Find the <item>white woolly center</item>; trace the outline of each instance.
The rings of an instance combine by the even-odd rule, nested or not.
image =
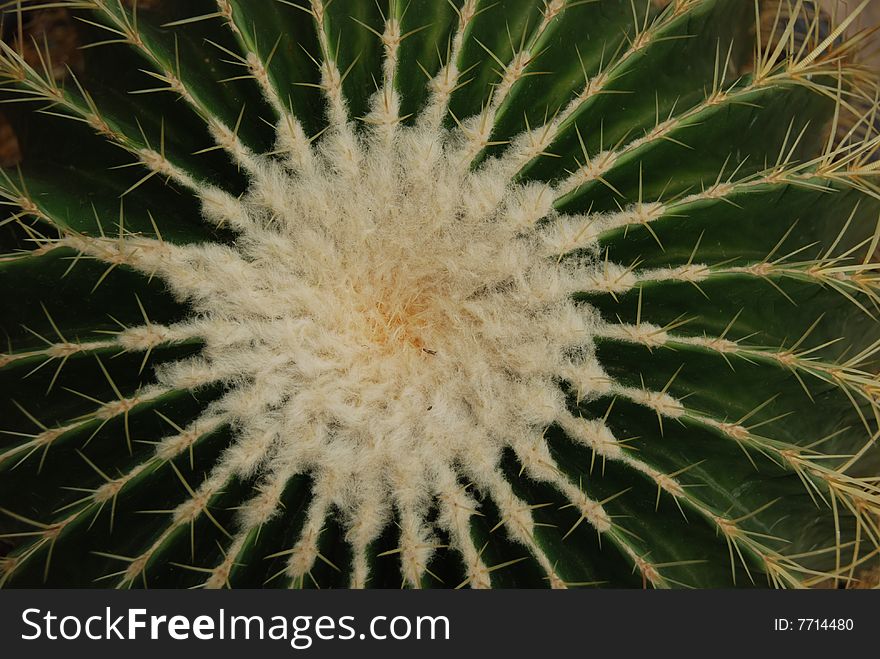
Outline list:
[[[416,584],[434,548],[428,512],[437,503],[456,547],[468,557],[471,583],[486,584],[488,578],[469,540],[461,484],[474,483],[498,501],[512,535],[535,551],[529,507],[515,498],[497,467],[504,447],[513,448],[530,475],[555,483],[600,531],[610,528],[608,515],[559,473],[541,436],[550,423],[573,426],[560,384],[568,378],[583,397],[603,378],[592,349],[593,311],[575,306],[569,296],[589,278],[591,264],[549,255],[538,222],[552,214],[552,191],[544,184],[512,184],[507,162],[493,159],[473,171],[462,134],[407,126],[355,136],[345,125],[329,129],[299,168],[289,169],[262,157],[242,200],[206,197],[206,215],[229,218],[238,234],[234,245],[164,246],[155,253],[139,250],[140,268],[156,270],[178,294],[190,300],[199,316],[190,323],[207,344],[199,359],[165,366],[159,378],[173,388],[221,378],[231,390],[214,408],[235,422],[238,439],[222,460],[221,469],[247,476],[262,471],[269,496],[256,497],[242,511],[244,527],[261,524],[279,511],[279,485],[294,473],[308,473],[316,480],[307,526],[288,564],[293,578],[307,570],[317,552],[315,540],[331,508],[337,509],[357,557],[353,583],[362,584],[365,549],[394,515],[399,520],[404,578]],[[552,575],[552,565],[540,554],[538,559]]]
[[[317,167],[309,174],[268,170],[242,200],[248,217],[234,249],[209,255],[226,261],[228,277],[220,293],[195,300],[199,313],[243,328],[234,341],[226,331],[208,339],[206,354],[227,362],[240,359],[242,368],[271,382],[276,399],[271,406],[284,415],[278,432],[284,445],[297,445],[304,426],[319,429],[325,440],[312,459],[332,469],[349,470],[355,453],[383,454],[396,469],[402,461],[424,470],[437,460],[474,462],[474,453],[484,454],[479,463],[490,465],[508,436],[540,433],[564,408],[558,381],[581,347],[589,344],[586,319],[569,299],[570,267],[542,258],[537,239],[520,224],[524,218],[548,212],[529,190],[492,175],[490,166],[475,174],[456,162],[454,144],[444,143],[440,134],[401,127],[394,141],[366,140],[357,145],[329,137],[317,153]],[[369,478],[385,480],[379,471]]]

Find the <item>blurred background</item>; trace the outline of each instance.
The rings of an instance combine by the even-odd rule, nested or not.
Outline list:
[[[880,0],[871,0],[856,22],[856,29],[862,29],[880,26]],[[880,35],[874,35],[864,53],[864,60],[871,65],[880,78]],[[860,4],[862,0],[821,0],[820,4],[822,10],[830,13],[836,10],[844,14],[853,10]]]

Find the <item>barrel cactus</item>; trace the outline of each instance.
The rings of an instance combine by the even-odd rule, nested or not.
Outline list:
[[[853,13],[830,21],[809,2],[721,0],[198,0],[140,3],[135,0],[7,2],[0,68],[3,106],[21,146],[22,162],[2,170],[2,398],[0,460],[0,583],[7,586],[222,587],[795,587],[852,584],[877,561],[880,468],[877,360],[880,344],[878,280],[873,259],[880,238],[875,86],[857,63]],[[67,12],[78,44],[66,54],[26,29],[30,16],[46,7]]]

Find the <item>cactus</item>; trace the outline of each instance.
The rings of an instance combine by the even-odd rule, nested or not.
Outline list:
[[[6,6],[10,37],[0,47],[3,101],[22,147],[22,164],[2,170],[2,295],[0,532],[9,545],[0,562],[0,582],[6,586],[225,587],[771,587],[848,586],[877,561],[880,505],[878,280],[872,258],[880,240],[875,87],[854,56],[863,38],[849,30],[856,14],[829,23],[809,2],[755,3],[738,0],[333,0],[195,0],[147,3],[130,0],[17,1]],[[44,5],[70,12],[80,41],[75,59],[27,36],[24,23]]]

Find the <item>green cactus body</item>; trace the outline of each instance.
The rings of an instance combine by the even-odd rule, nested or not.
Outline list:
[[[144,8],[121,0],[59,1],[79,18],[84,62],[57,79],[47,47],[30,59],[4,44],[0,66],[25,153],[21,168],[4,170],[0,191],[10,208],[0,264],[3,311],[0,524],[12,547],[0,561],[0,580],[8,586],[537,587],[689,587],[849,585],[878,555],[877,353],[880,343],[874,266],[880,198],[874,180],[873,94],[836,31],[823,31],[801,1],[777,16],[773,38],[752,37],[757,7],[741,0],[631,0],[189,1]],[[839,127],[865,100],[871,108],[848,133]]]

